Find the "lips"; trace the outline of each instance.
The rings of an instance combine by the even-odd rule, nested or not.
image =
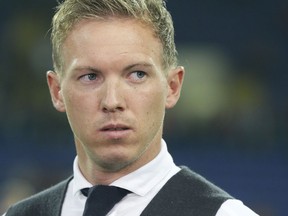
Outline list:
[[[113,140],[118,140],[126,138],[130,135],[132,131],[131,127],[127,126],[128,125],[118,124],[108,124],[100,129],[100,134],[102,134],[106,139]]]
[[[119,124],[110,124],[108,125],[107,125],[101,128],[101,131],[120,131],[129,130],[130,128],[128,126]]]

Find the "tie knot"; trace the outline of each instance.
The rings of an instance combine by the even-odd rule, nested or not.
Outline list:
[[[131,191],[128,191],[128,190],[114,186],[101,185],[97,185],[90,188],[85,188],[81,190],[82,194],[88,197],[85,205],[84,214],[84,216],[96,215],[103,216],[107,214],[113,207],[116,203],[117,203],[125,196]]]
[[[91,188],[83,188],[82,190],[81,188],[81,192],[84,196],[88,197],[89,189]]]

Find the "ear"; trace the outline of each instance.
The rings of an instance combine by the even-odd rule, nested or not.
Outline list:
[[[65,112],[65,104],[64,104],[62,95],[61,90],[60,79],[58,74],[52,71],[48,71],[46,75],[47,77],[47,81],[51,97],[52,101],[53,104],[57,111],[58,110],[60,112]]]
[[[185,70],[184,71],[184,67],[180,66],[178,66],[170,71],[167,78],[168,86],[168,92],[166,100],[166,106],[164,106],[168,109],[174,107],[174,106],[177,102],[180,96],[180,94],[183,82]]]

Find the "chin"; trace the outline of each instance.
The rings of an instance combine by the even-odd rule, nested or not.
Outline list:
[[[97,162],[99,166],[103,168],[102,169],[108,172],[117,172],[126,168],[130,166],[138,159],[136,158],[130,158],[126,156],[121,155],[117,154],[119,155],[110,155],[106,158],[99,159],[101,160]]]
[[[117,172],[122,170],[126,168],[132,164],[132,162],[128,161],[112,161],[114,162],[110,161],[106,162],[101,161],[103,162],[99,165],[103,168],[102,169],[108,172]]]

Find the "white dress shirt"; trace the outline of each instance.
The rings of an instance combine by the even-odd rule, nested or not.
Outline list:
[[[110,216],[139,216],[153,198],[173,175],[180,171],[179,167],[175,165],[171,156],[167,150],[167,145],[163,139],[161,145],[161,150],[157,157],[147,164],[135,171],[114,181],[111,185],[127,189],[132,192],[123,198],[120,202],[115,205],[107,215]],[[87,198],[82,194],[80,190],[88,187],[92,187],[92,184],[87,181],[81,173],[78,166],[78,159],[76,155],[73,167],[74,177],[69,184],[64,202],[63,204],[61,216],[82,216],[84,210],[85,202]],[[215,216],[258,216],[254,212],[244,205],[241,201],[232,199],[223,203]]]

